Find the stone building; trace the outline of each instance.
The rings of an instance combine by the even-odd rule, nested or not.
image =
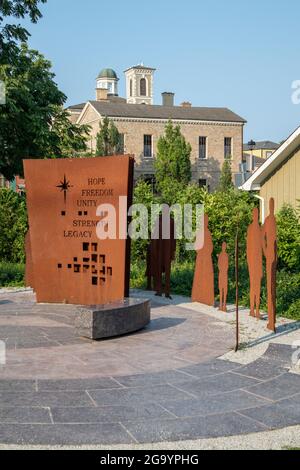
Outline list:
[[[243,153],[243,128],[246,121],[235,113],[226,108],[216,108],[194,107],[187,101],[178,106],[174,106],[174,93],[166,92],[162,94],[162,105],[153,105],[154,74],[156,69],[139,65],[130,68],[125,71],[126,83],[126,99],[118,96],[118,76],[112,69],[105,69],[101,71],[97,79],[96,100],[69,107],[70,119],[79,124],[88,124],[91,128],[89,144],[89,149],[93,152],[96,148],[96,136],[103,118],[108,117],[115,123],[124,140],[124,153],[134,154],[136,162],[135,169],[135,178],[143,177],[148,180],[153,180],[155,176],[153,163],[156,156],[158,139],[163,133],[168,120],[172,120],[174,124],[179,124],[183,135],[192,147],[191,159],[192,167],[192,180],[202,186],[207,186],[210,190],[214,190],[218,183],[221,169],[225,159],[231,159],[234,179],[238,180]]]

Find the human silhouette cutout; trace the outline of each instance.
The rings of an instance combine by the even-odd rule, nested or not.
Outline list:
[[[223,242],[222,246],[222,250],[218,257],[219,279],[219,287],[220,303],[219,310],[227,313],[227,305],[228,283],[228,277],[229,261],[229,257],[226,251],[227,247],[227,243]]]
[[[211,232],[209,231],[208,224],[208,217],[205,213],[204,218],[204,244],[202,248],[197,251],[196,265],[192,293],[192,301],[202,303],[210,306],[214,306],[214,273],[212,257],[213,249],[213,244]]]
[[[275,207],[275,203],[272,197],[269,202],[269,215],[265,221],[262,232],[262,242],[263,250],[266,260],[267,282],[268,311],[268,323],[267,328],[276,333],[276,281],[277,259],[277,226],[274,211]]]
[[[33,265],[32,255],[31,244],[30,232],[28,228],[28,230],[25,237],[25,251],[26,255],[25,276],[25,283],[26,287],[29,287],[34,288],[34,284]]]
[[[146,272],[147,278],[147,286],[150,291],[153,286],[157,296],[162,296],[163,292],[167,298],[171,298],[170,291],[171,263],[175,258],[176,248],[175,227],[175,223],[169,212],[163,211],[163,214],[158,217],[151,241],[148,247],[147,256],[147,268]],[[168,234],[163,233],[163,216],[167,226],[169,223],[170,229]],[[165,278],[163,284],[163,273]]]
[[[263,258],[262,235],[262,231],[259,222],[259,212],[258,208],[253,208],[253,218],[252,222],[248,228],[247,235],[247,259],[250,282],[250,315],[260,319],[261,284],[263,275]]]

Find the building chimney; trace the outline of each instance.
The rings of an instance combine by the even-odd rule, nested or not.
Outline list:
[[[107,101],[108,99],[108,90],[104,88],[96,88],[96,101]]]
[[[165,92],[163,93],[162,94],[162,105],[165,106],[171,107],[174,106],[174,98],[175,94],[171,92]]]
[[[181,107],[187,108],[191,108],[192,107],[192,103],[188,102],[189,101],[185,101],[181,103]]]

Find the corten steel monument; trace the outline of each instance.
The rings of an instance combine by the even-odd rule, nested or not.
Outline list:
[[[253,208],[253,220],[247,231],[247,259],[250,282],[250,315],[257,318],[260,318],[261,283],[263,276],[263,257],[262,234],[261,228],[259,222],[259,212],[258,208]]]
[[[229,257],[227,251],[226,253],[227,245],[224,241],[222,245],[222,250],[218,257],[219,279],[219,285],[220,303],[219,310],[227,313],[227,306],[228,284],[228,277],[229,261]]]
[[[130,240],[127,235],[128,231],[128,208],[132,204],[133,170],[134,161],[132,157],[123,155],[113,157],[43,160],[24,160],[29,221],[29,231],[26,238],[26,283],[34,288],[38,302],[75,304],[75,325],[79,334],[93,339],[97,339],[120,335],[141,329],[150,322],[150,301],[129,298],[130,250]],[[97,237],[97,227],[110,234],[106,237]]]
[[[266,260],[267,284],[268,310],[268,327],[271,331],[276,332],[276,287],[277,255],[277,227],[274,212],[275,203],[272,197],[269,202],[269,215],[266,219],[262,229],[262,242],[263,250]]]
[[[153,285],[156,295],[160,296],[164,293],[167,298],[170,298],[170,291],[171,263],[175,258],[176,247],[175,230],[175,224],[174,220],[170,215],[170,213],[164,213],[159,216],[157,220],[156,225],[152,234],[150,243],[147,250],[147,268],[146,272],[147,278],[147,287],[150,291]],[[164,222],[169,229],[167,230],[166,237],[163,236],[163,226]],[[163,274],[165,274],[165,279],[163,283]]]
[[[33,282],[38,302],[53,303],[67,303],[84,305],[103,304],[124,299],[128,295],[130,255],[130,241],[127,237],[127,207],[125,207],[125,219],[122,227],[119,226],[119,196],[128,196],[128,205],[132,200],[133,170],[133,159],[129,156],[116,157],[87,158],[79,159],[33,160],[24,160],[30,233],[28,245],[31,249],[31,259],[30,278]],[[102,204],[111,204],[115,208],[117,223],[117,239],[99,240],[96,233],[96,226],[107,214],[96,215],[97,207]],[[120,239],[118,232],[121,229],[125,232],[125,239]]]
[[[196,265],[195,269],[193,286],[192,293],[192,301],[202,303],[210,306],[214,306],[214,272],[212,256],[213,250],[213,244],[211,232],[209,231],[208,224],[209,221],[206,213],[204,216],[204,244],[202,248],[197,251]]]

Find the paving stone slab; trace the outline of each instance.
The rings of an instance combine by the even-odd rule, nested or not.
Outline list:
[[[0,442],[4,444],[49,445],[77,445],[126,444],[130,444],[135,442],[133,438],[128,434],[120,424],[82,424],[64,425],[60,424],[50,425],[27,425],[17,424],[11,425],[5,424],[0,424]]]
[[[251,433],[256,432],[265,431],[267,428],[263,425],[252,420],[234,413],[223,414],[198,417],[186,419],[160,420],[152,420],[136,422],[123,422],[123,424],[130,432],[139,443],[146,443],[166,441],[170,441],[189,440],[212,437],[217,437]]]
[[[281,428],[299,424],[300,420],[300,394],[296,397],[292,398],[283,400],[270,405],[259,407],[254,408],[241,411],[242,414],[251,418],[257,420],[271,428]]]
[[[161,403],[167,400],[183,400],[191,397],[189,394],[175,388],[171,385],[159,385],[155,386],[122,389],[117,389],[108,391],[104,390],[94,391],[89,391],[89,394],[98,406],[111,405],[127,405],[133,403],[137,404],[148,403]]]
[[[151,385],[167,383],[178,383],[187,381],[188,378],[187,375],[177,370],[172,370],[168,371],[164,371],[155,373],[141,374],[134,375],[121,377],[119,376],[114,377],[115,380],[124,386],[129,388],[130,387],[151,386]]]
[[[298,393],[300,389],[300,376],[295,374],[289,373],[287,372],[276,378],[262,383],[258,385],[254,386],[246,387],[242,387],[244,388],[252,393],[253,393],[262,397],[268,398],[272,400],[278,400],[289,397]]]
[[[122,386],[116,381],[108,377],[98,378],[92,379],[74,379],[52,380],[38,380],[37,383],[38,391],[78,391],[106,389],[122,388]]]
[[[232,362],[220,360],[213,360],[209,362],[197,364],[181,368],[180,370],[185,373],[189,374],[196,377],[207,377],[225,373],[226,372],[237,369],[239,365]]]
[[[89,397],[84,391],[80,392],[68,391],[54,391],[52,392],[0,392],[0,401],[1,407],[22,406],[20,407],[29,406],[47,407],[56,406],[94,406],[93,403]]]
[[[126,420],[128,420],[162,418],[169,418],[173,416],[158,404],[149,403],[142,405],[138,404],[134,405],[110,406],[98,407],[94,408],[88,407],[64,408],[51,408],[51,412],[54,423],[114,423]]]
[[[36,381],[34,380],[16,380],[4,379],[0,379],[0,392],[5,391],[9,391],[13,392],[18,391],[36,391]],[[1,402],[0,405],[1,407]]]
[[[211,397],[207,397],[200,399],[192,399],[179,402],[164,402],[163,404],[164,408],[178,417],[185,417],[204,416],[213,414],[226,413],[232,411],[232,412],[254,407],[252,406],[262,406],[270,403],[269,401],[255,396],[241,390],[231,392],[223,393],[219,395]]]
[[[278,363],[277,361],[266,358],[263,357],[245,366],[235,369],[234,373],[262,380],[266,380],[274,378],[286,372],[287,368],[282,363]]]
[[[0,423],[16,424],[20,423],[27,424],[40,424],[42,423],[47,424],[51,424],[52,422],[49,408],[29,407],[13,407],[1,408],[0,406]]]
[[[203,378],[198,380],[182,383],[177,387],[196,396],[211,395],[218,394],[248,387],[252,386],[256,384],[260,383],[257,379],[240,376],[231,372],[227,372],[229,373],[221,374],[216,376]]]
[[[276,363],[280,362],[290,366],[291,368],[292,362],[292,356],[295,351],[295,349],[293,349],[291,345],[279,344],[274,343],[270,343],[267,350],[264,355],[265,358],[269,358],[278,362]]]

